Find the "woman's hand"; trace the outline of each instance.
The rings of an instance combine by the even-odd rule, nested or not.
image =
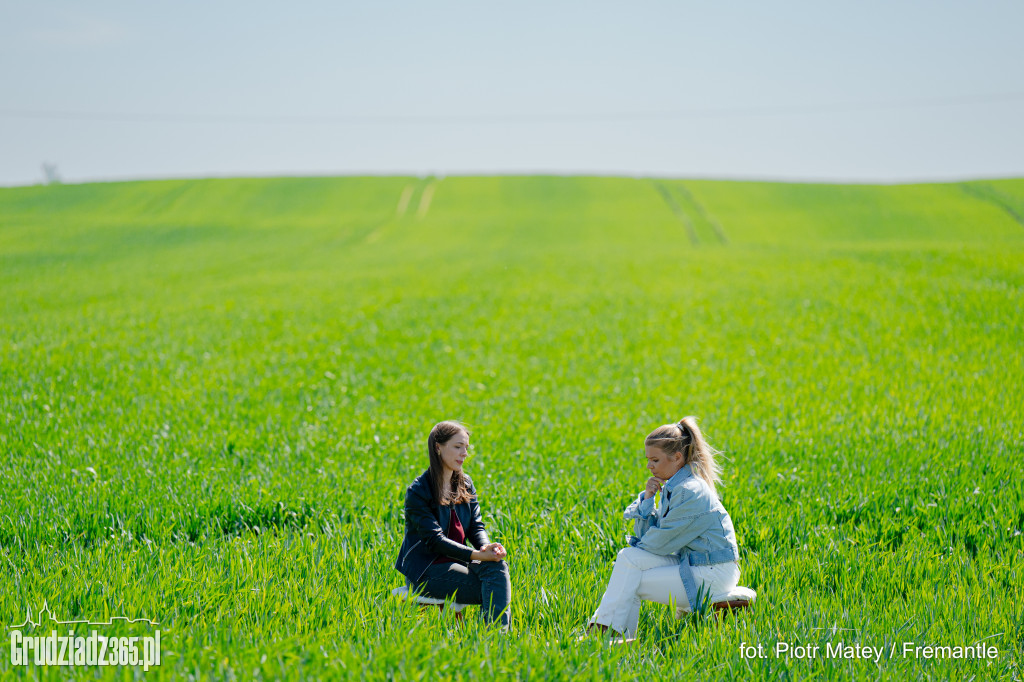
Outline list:
[[[657,477],[650,477],[647,482],[644,494],[644,499],[649,499],[662,489],[662,482]]]
[[[478,550],[473,552],[472,559],[480,561],[498,561],[504,559],[507,553],[504,547],[499,543],[490,543]]]

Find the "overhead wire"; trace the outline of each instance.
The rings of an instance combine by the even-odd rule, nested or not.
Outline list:
[[[505,114],[469,113],[447,114],[392,114],[276,115],[190,113],[148,113],[58,110],[0,109],[0,118],[15,119],[129,123],[213,123],[287,125],[385,124],[480,124],[626,122],[696,118],[768,116],[852,112],[885,109],[894,110],[1024,101],[1024,91],[990,94],[860,102],[698,108],[677,110],[592,113],[533,113]]]

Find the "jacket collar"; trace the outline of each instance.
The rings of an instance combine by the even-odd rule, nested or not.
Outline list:
[[[447,533],[450,522],[450,515],[453,507],[464,529],[468,527],[470,521],[469,514],[469,505],[465,504],[451,505],[440,505],[435,497],[429,469],[428,469],[416,479],[415,485],[422,486],[433,505],[437,510],[437,517],[443,533]]]
[[[663,487],[671,490],[682,483],[687,479],[693,476],[691,466],[692,465],[688,464],[684,466],[675,474],[666,481]]]

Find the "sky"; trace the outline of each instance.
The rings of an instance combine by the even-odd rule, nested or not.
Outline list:
[[[390,1],[192,2],[0,0],[0,186],[39,183],[47,162],[65,182],[182,177],[385,174],[424,175],[535,173],[870,182],[898,182],[1024,176],[1024,1],[965,1],[759,2],[621,1],[483,3]]]

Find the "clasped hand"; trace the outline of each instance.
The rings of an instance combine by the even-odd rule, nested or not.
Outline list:
[[[498,561],[503,559],[506,557],[507,553],[504,547],[499,543],[493,542],[485,545],[479,550],[480,556],[475,558],[481,561]]]

